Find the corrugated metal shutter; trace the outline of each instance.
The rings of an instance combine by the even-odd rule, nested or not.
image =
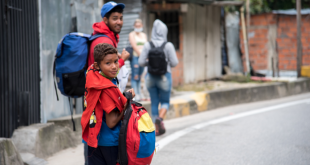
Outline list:
[[[138,18],[139,18],[140,13],[142,10],[142,1],[140,0],[117,0],[114,2],[120,3],[124,3],[126,6],[124,10],[123,17],[124,22],[123,25],[121,33],[118,35],[120,35],[120,39],[118,47],[118,50],[121,52],[123,48],[125,48],[129,44],[128,40],[128,36],[131,31],[133,31],[133,27],[134,21]]]
[[[128,37],[130,32],[133,31],[133,26],[134,22],[138,17],[139,19],[139,14],[137,13],[124,13],[123,18],[124,21],[122,29],[120,34],[120,40],[118,46],[118,50],[121,52],[123,48],[127,47],[129,44]]]
[[[140,0],[115,0],[116,3],[124,3],[126,6],[124,10],[123,17],[124,22],[123,25],[122,30],[120,34],[120,38],[118,46],[118,51],[121,53],[123,49],[124,48],[125,48],[129,45],[128,36],[131,31],[133,31],[133,25],[135,20],[140,17],[140,13],[142,10],[142,1]],[[129,70],[130,74],[131,72],[131,70],[129,61],[126,61],[126,65]]]
[[[0,17],[1,21],[0,28],[0,79],[0,89],[1,93],[0,102],[0,137],[11,137],[15,128],[21,126],[26,126],[31,124],[40,122],[40,75],[39,50],[38,7],[37,0],[30,0],[26,1],[20,0],[8,0],[0,2]]]

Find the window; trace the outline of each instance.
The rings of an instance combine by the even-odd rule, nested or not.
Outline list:
[[[168,29],[168,31],[167,40],[173,44],[176,50],[180,49],[179,48],[179,15],[178,11],[171,11],[167,12],[159,12],[155,13],[155,18],[158,19],[159,19],[167,25]]]

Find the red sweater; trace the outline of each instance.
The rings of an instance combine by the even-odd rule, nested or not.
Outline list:
[[[86,108],[82,115],[81,121],[82,131],[82,136],[83,140],[87,142],[88,146],[97,148],[98,144],[98,140],[97,137],[100,131],[102,122],[103,112],[109,113],[115,108],[122,111],[127,100],[116,86],[108,79],[102,76],[98,71],[99,70],[94,69],[92,64],[88,69],[86,76],[86,83],[85,88],[86,88],[84,104]],[[90,118],[94,109],[95,109],[96,123],[94,127],[90,128],[89,124]]]
[[[98,34],[98,33],[107,35],[110,38],[104,37],[99,37],[92,42],[90,46],[90,49],[88,57],[88,66],[92,65],[94,62],[94,55],[93,57],[94,48],[97,44],[102,43],[107,43],[113,45],[116,49],[119,41],[119,35],[117,34],[115,35],[108,27],[103,21],[92,24],[94,30],[93,35]],[[123,59],[119,59],[119,65],[120,69],[124,64],[124,60]]]

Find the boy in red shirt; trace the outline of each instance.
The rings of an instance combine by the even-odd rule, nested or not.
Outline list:
[[[126,6],[122,3],[116,3],[112,1],[111,1],[104,4],[101,9],[101,14],[102,20],[103,21],[94,23],[92,27],[93,27],[93,35],[98,34],[103,34],[107,36],[105,37],[99,37],[93,41],[92,42],[90,46],[90,49],[88,57],[88,66],[92,65],[95,62],[94,57],[94,47],[99,44],[102,43],[106,43],[111,45],[117,48],[119,40],[119,34],[121,30],[123,23],[123,10]],[[119,67],[120,69],[124,65],[124,61],[129,58],[129,54],[127,51],[123,50],[121,56],[119,53]],[[84,147],[85,165],[87,165],[87,153],[88,153],[87,149],[88,149],[87,145],[84,145]]]
[[[117,86],[117,79],[116,79],[119,69],[119,59],[116,48],[109,44],[103,43],[95,46],[94,51],[94,64],[89,67],[86,76],[86,83],[85,88],[86,88],[84,104],[86,108],[82,115],[81,123],[82,127],[82,137],[88,146],[88,165],[106,164],[107,165],[115,165],[118,154],[118,142],[121,120],[124,114],[124,110],[127,100],[120,91]],[[135,96],[133,88],[128,91],[132,93],[133,97]]]

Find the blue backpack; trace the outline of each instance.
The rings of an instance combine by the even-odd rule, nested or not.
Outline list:
[[[71,97],[76,98],[83,96],[85,91],[85,87],[86,79],[85,75],[87,68],[87,61],[89,52],[90,44],[92,41],[99,37],[106,37],[110,39],[109,37],[103,34],[98,34],[92,35],[75,32],[67,34],[62,38],[58,44],[56,53],[55,57],[53,73],[56,78],[57,85],[59,89],[63,95]],[[54,81],[57,99],[58,101],[58,95],[55,80]]]

